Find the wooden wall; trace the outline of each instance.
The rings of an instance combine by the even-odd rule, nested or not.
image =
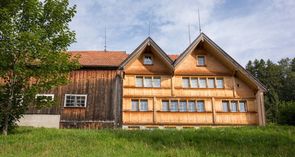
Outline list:
[[[27,113],[40,114],[61,114],[61,128],[76,127],[81,128],[85,127],[86,128],[90,127],[91,128],[110,127],[118,124],[120,120],[120,115],[121,91],[121,80],[117,70],[108,70],[86,69],[80,69],[82,70],[77,70],[70,73],[70,78],[71,82],[67,85],[58,87],[48,92],[41,93],[43,94],[54,94],[54,98],[57,105],[53,107],[47,109],[43,109],[39,110],[34,108],[29,109]],[[87,94],[87,103],[86,107],[64,107],[65,94]]]
[[[191,54],[187,55],[184,59],[175,69],[172,74],[167,67],[165,72],[158,67],[160,63],[150,66],[146,66],[141,63],[142,55],[136,61],[129,64],[125,71],[123,82],[123,89],[122,124],[127,126],[142,125],[165,125],[169,126],[186,125],[255,125],[259,124],[258,107],[256,97],[257,89],[250,86],[233,71],[233,69],[229,68],[211,53],[204,49],[197,47]],[[162,111],[162,100],[204,100],[205,104],[205,112],[170,112]],[[198,77],[209,78],[207,77],[223,78],[224,82],[224,88],[219,89],[217,88],[209,89],[211,88],[182,88],[182,77]],[[155,88],[135,87],[136,76],[161,76],[161,88]],[[242,100],[247,102],[247,112],[222,112],[222,103],[223,99],[229,101],[233,100],[237,101]],[[148,100],[148,111],[131,111],[131,99],[143,99]],[[206,66],[196,66],[196,55],[205,55],[206,59]],[[157,63],[160,59],[155,58]]]

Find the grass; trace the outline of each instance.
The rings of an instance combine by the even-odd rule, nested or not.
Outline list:
[[[268,126],[266,127],[242,127],[236,128],[232,127],[224,128],[202,128],[195,130],[128,130],[130,131],[120,129],[112,130],[86,130],[64,129],[56,129],[34,128],[20,127],[13,133],[6,137],[0,135],[0,156],[6,157],[13,156],[36,156],[41,157],[46,156],[63,157],[82,156],[169,156],[173,157],[178,156],[245,156],[249,157],[254,156],[295,156],[295,127],[281,126]]]

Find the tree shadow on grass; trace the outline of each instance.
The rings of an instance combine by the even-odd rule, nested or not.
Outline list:
[[[33,132],[34,128],[35,127],[22,127],[24,126],[20,127],[17,126],[17,127],[9,132],[10,135],[15,135],[28,134]]]

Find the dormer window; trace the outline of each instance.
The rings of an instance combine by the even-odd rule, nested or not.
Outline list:
[[[205,66],[205,56],[201,55],[197,56],[197,66]]]
[[[152,65],[153,63],[153,59],[151,55],[145,55],[144,58],[144,65]]]

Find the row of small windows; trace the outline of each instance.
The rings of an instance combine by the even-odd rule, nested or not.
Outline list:
[[[224,83],[223,78],[206,78],[190,77],[183,77],[182,80],[182,84],[183,88],[224,88]]]
[[[247,112],[247,106],[246,101],[222,101],[222,111],[225,112]]]
[[[223,78],[203,78],[193,77],[183,77],[182,80],[182,87],[185,88],[224,88],[224,83]],[[135,86],[138,87],[161,87],[161,77],[141,76],[137,76]]]
[[[171,112],[205,112],[205,104],[204,100],[162,100],[162,111]],[[222,101],[222,111],[225,112],[247,112],[247,108],[246,101],[238,101],[234,100],[236,101]],[[148,100],[146,99],[132,99],[131,104],[131,111],[148,111]]]
[[[150,77],[137,76],[136,79],[136,87],[161,87],[161,77],[152,77],[148,76]]]
[[[204,100],[185,100],[179,100],[163,100],[162,103],[162,111],[179,112],[198,112],[204,112],[205,110],[205,105]]]
[[[205,104],[204,100],[162,100],[162,111],[179,112],[205,112]],[[87,95],[75,94],[65,94],[65,98],[64,105],[66,107],[86,107],[87,101]],[[246,101],[242,100],[240,101],[234,100],[232,101],[222,101],[222,111],[225,112],[247,112],[247,105]],[[148,100],[146,99],[132,99],[131,104],[131,110],[134,111],[148,111]],[[53,101],[54,99],[54,95],[52,94],[37,94],[36,97],[39,101]]]

